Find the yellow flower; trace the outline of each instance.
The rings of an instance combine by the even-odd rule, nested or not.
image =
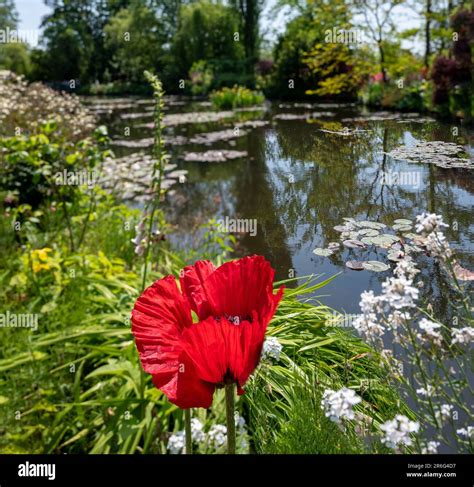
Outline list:
[[[32,269],[35,274],[43,270],[47,270],[51,269],[51,265],[52,264],[48,263],[49,258],[48,254],[53,250],[50,248],[45,248],[41,249],[36,249],[31,253]]]

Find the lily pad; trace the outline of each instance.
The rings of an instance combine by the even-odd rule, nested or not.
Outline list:
[[[378,261],[366,261],[361,263],[364,269],[375,272],[382,272],[387,270],[391,267],[390,266],[382,262]]]
[[[385,224],[378,222],[367,221],[363,221],[361,222],[357,222],[357,225],[360,227],[365,227],[373,229],[378,230],[385,228],[386,226]]]
[[[344,225],[337,225],[332,228],[338,232],[342,232],[340,233],[347,232],[348,232],[352,229],[348,226]]]
[[[375,237],[379,235],[379,231],[374,229],[368,228],[364,229],[361,229],[358,233],[361,235],[368,237]]]
[[[352,270],[359,271],[364,270],[363,262],[357,261],[355,261],[351,260],[353,261],[347,261],[345,265],[350,269]]]
[[[374,244],[373,239],[375,237],[363,237],[362,239],[361,237],[361,242],[362,242],[366,245],[372,245]]]
[[[411,220],[405,219],[396,219],[395,221],[394,219],[394,224],[409,225],[413,225],[413,222]]]
[[[400,224],[394,224],[392,228],[397,231],[402,232],[406,232],[412,230],[412,225]]]
[[[343,245],[348,248],[366,248],[366,245],[362,242],[359,240],[353,239],[349,239],[344,241],[343,240]]]
[[[334,251],[339,249],[340,247],[340,243],[338,242],[330,242],[327,247],[331,250]]]
[[[331,255],[332,255],[333,252],[329,249],[321,248],[315,248],[313,251],[314,254],[320,256],[327,257]]]
[[[403,236],[408,239],[413,239],[419,236],[415,233],[408,232],[410,233],[404,233]]]

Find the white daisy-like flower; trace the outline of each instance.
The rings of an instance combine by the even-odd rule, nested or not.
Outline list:
[[[409,420],[406,416],[398,414],[393,420],[387,421],[380,426],[380,429],[386,434],[382,440],[382,442],[388,447],[393,449],[399,446],[409,446],[412,444],[411,433],[417,433],[420,427],[420,423]]]
[[[178,431],[170,436],[168,440],[167,447],[168,451],[172,454],[180,454],[184,452],[185,444],[185,431]]]
[[[362,313],[367,314],[373,313],[377,308],[380,301],[380,298],[374,294],[372,290],[368,291],[361,292],[361,300],[359,304]]]
[[[362,399],[351,389],[345,387],[337,391],[334,391],[330,389],[326,389],[323,394],[321,404],[325,412],[325,416],[329,418],[332,421],[339,423],[344,419],[354,419],[355,415],[354,416],[353,406],[361,402]]]
[[[262,359],[272,358],[276,361],[279,361],[281,352],[283,347],[282,346],[276,337],[269,336],[265,339],[262,350]]]
[[[464,327],[462,328],[453,328],[451,331],[452,335],[452,339],[451,344],[453,345],[458,344],[463,345],[468,344],[472,342],[474,338],[474,327]]]

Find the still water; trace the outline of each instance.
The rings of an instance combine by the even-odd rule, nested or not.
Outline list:
[[[278,279],[313,274],[338,277],[322,290],[320,302],[350,314],[358,312],[359,293],[367,289],[379,290],[382,282],[391,272],[352,271],[345,266],[347,260],[379,260],[388,263],[385,251],[373,246],[365,250],[343,248],[329,257],[316,256],[312,250],[339,241],[340,234],[333,227],[343,224],[343,217],[382,222],[390,226],[398,218],[414,220],[423,210],[440,214],[450,226],[446,234],[462,265],[472,270],[474,266],[474,169],[443,169],[432,164],[398,161],[386,154],[401,145],[411,146],[420,141],[442,141],[460,143],[473,158],[474,132],[456,124],[447,124],[414,114],[369,113],[354,105],[302,104],[274,102],[257,111],[237,111],[233,117],[210,122],[177,123],[165,130],[168,136],[181,136],[181,143],[170,143],[171,162],[188,171],[186,181],[176,186],[166,202],[167,216],[176,229],[169,237],[176,245],[185,247],[193,244],[199,225],[211,219],[239,219],[256,223],[256,231],[239,236],[236,255],[261,254],[272,262]],[[118,100],[90,99],[86,102],[94,106],[114,139],[139,140],[152,137],[152,103],[129,98]],[[415,258],[422,268],[427,285],[424,291],[441,316],[448,314],[445,297],[450,291],[438,267],[422,254]],[[266,125],[250,128],[242,124],[244,134],[227,141],[218,141],[208,145],[182,142],[194,135],[231,129],[249,120],[266,121]],[[217,150],[246,151],[245,157],[223,162],[184,162],[185,153]],[[165,109],[166,115],[214,111],[207,103],[169,97]],[[113,147],[117,157],[143,150],[150,152],[152,148]],[[346,129],[359,131],[347,135]]]

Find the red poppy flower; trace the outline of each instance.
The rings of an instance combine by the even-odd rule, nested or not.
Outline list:
[[[174,276],[168,276],[156,282],[144,291],[135,304],[132,314],[132,332],[135,338],[143,369],[152,375],[153,384],[166,394],[170,401],[182,408],[199,407],[209,408],[215,388],[228,383],[237,383],[239,393],[243,393],[242,387],[259,362],[267,325],[273,316],[283,293],[283,288],[273,295],[273,284],[274,272],[269,263],[262,256],[252,256],[229,262],[216,269],[210,261],[199,261],[183,270],[179,289]],[[193,323],[191,310],[195,312],[199,321]]]

